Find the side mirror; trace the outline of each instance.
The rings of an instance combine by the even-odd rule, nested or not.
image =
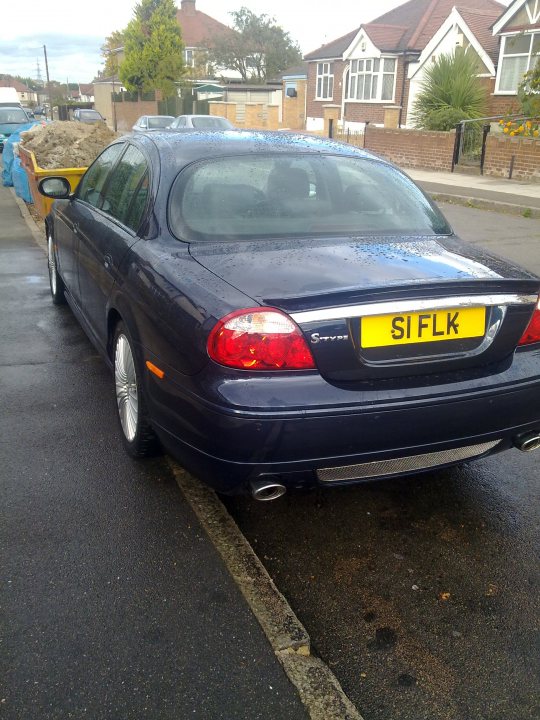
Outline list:
[[[63,177],[58,176],[54,177],[46,177],[39,181],[38,186],[38,191],[43,195],[55,199],[65,199],[71,196],[71,187],[69,181]]]

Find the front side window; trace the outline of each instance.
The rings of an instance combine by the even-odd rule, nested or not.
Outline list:
[[[146,160],[140,151],[133,146],[129,146],[112,173],[104,193],[102,205],[102,210],[134,230],[138,228],[148,192],[148,169]],[[131,212],[135,203],[137,207],[137,213]]]
[[[99,207],[101,203],[103,190],[110,171],[124,148],[124,143],[118,143],[106,149],[94,162],[88,169],[79,184],[77,190],[77,198],[95,207]]]
[[[372,58],[351,61],[348,83],[348,91],[347,96],[349,100],[370,101],[393,101],[397,63],[395,58]]]
[[[317,64],[317,76],[316,99],[333,99],[333,85],[334,81],[333,70],[333,64],[330,62],[321,62]]]
[[[530,33],[511,36],[506,36],[503,43],[501,59],[498,72],[497,92],[515,94],[526,72],[533,69],[540,58],[540,33]]]
[[[277,155],[238,156],[202,161],[186,168],[175,180],[169,198],[169,226],[176,237],[189,242],[254,240],[272,238],[318,237],[392,235],[419,235],[448,234],[450,230],[443,217],[410,180],[396,169],[375,160],[330,155],[281,153]]]

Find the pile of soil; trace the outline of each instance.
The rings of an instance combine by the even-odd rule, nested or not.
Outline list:
[[[43,126],[37,126],[21,134],[21,144],[27,149],[34,153],[37,165],[43,169],[72,168],[88,167],[100,152],[117,137],[118,133],[113,132],[103,123],[90,124],[68,121],[56,121]]]

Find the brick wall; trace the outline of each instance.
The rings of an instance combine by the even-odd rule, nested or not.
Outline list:
[[[540,139],[515,137],[511,138],[496,134],[490,134],[487,139],[486,156],[484,168],[484,174],[499,177],[508,178],[512,159],[514,156],[514,164],[512,178],[519,180],[531,180],[540,182]]]
[[[307,86],[307,81],[299,78],[296,82],[297,97],[288,97],[286,94],[286,82],[283,83],[283,119],[282,124],[284,128],[303,130],[305,127],[305,114]]]
[[[139,117],[145,115],[155,115],[159,114],[157,101],[140,101],[136,102],[115,102],[114,105],[116,114],[117,128],[119,132],[129,132]],[[112,118],[107,117],[107,121],[109,125]]]
[[[427,168],[437,170],[451,170],[455,136],[455,132],[432,132],[417,130],[395,130],[368,126],[365,141],[365,148],[403,167]]]
[[[483,83],[487,86],[488,100],[488,115],[491,116],[518,114],[519,112],[520,105],[516,95],[512,95],[508,96],[504,95],[494,95],[496,78],[491,78],[487,79],[483,79]]]

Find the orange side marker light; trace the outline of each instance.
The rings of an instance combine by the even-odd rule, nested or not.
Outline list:
[[[146,361],[146,365],[148,369],[160,379],[163,379],[165,374],[164,372],[152,363],[150,361]]]

